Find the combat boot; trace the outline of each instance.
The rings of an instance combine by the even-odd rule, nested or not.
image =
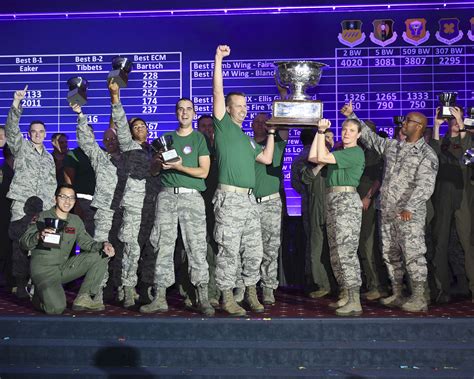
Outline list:
[[[133,307],[135,304],[135,296],[136,292],[134,287],[129,286],[125,286],[123,287],[124,293],[124,297],[123,306],[126,308]]]
[[[330,291],[325,289],[321,289],[319,290],[310,292],[308,296],[313,299],[321,298],[329,294],[330,292]]]
[[[30,298],[30,294],[27,289],[28,281],[27,279],[23,278],[15,278],[17,283],[16,290],[13,291],[18,299],[28,299]]]
[[[230,290],[223,290],[222,293],[223,300],[222,309],[227,312],[230,316],[239,317],[244,316],[246,315],[246,311],[236,303],[233,293],[232,289],[228,289]]]
[[[197,288],[198,302],[198,306],[199,310],[202,314],[206,316],[211,317],[215,315],[215,311],[211,304],[209,303],[208,294],[208,285],[206,284],[200,284]]]
[[[149,304],[141,306],[139,310],[142,313],[147,313],[164,312],[168,311],[168,305],[166,299],[166,288],[164,287],[158,287],[156,291],[156,294],[152,302]]]
[[[85,293],[83,294],[79,294],[74,301],[72,307],[73,310],[78,311],[86,310],[87,311],[101,311],[105,309],[105,307],[103,303],[101,298],[93,300],[89,294]]]
[[[381,299],[380,302],[381,304],[391,308],[400,308],[407,300],[407,298],[403,296],[402,291],[402,285],[393,285],[392,288],[392,295],[388,297]]]
[[[384,298],[388,296],[388,293],[384,292],[385,291],[380,291],[376,288],[364,293],[362,296],[365,299],[370,301],[379,300],[380,298]]]
[[[348,300],[346,304],[336,310],[336,315],[341,316],[358,316],[362,314],[362,308],[360,302],[360,291],[358,287],[348,289]]]
[[[242,303],[244,299],[245,290],[246,289],[242,287],[238,287],[235,289],[234,296],[235,302],[240,304],[241,303]]]
[[[340,291],[338,302],[332,302],[328,304],[329,308],[336,309],[341,307],[347,304],[348,300],[348,290],[344,288]]]
[[[401,309],[410,312],[428,312],[428,305],[425,298],[424,293],[425,289],[424,282],[413,282],[412,289],[412,295],[401,307]]]
[[[265,311],[264,307],[259,301],[257,297],[256,286],[254,285],[252,286],[248,286],[246,287],[245,298],[246,302],[249,306],[252,312],[261,313]]]
[[[273,289],[268,287],[262,287],[263,303],[265,305],[273,305],[275,304],[275,300],[274,293]]]

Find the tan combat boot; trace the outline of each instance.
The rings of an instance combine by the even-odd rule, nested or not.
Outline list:
[[[158,287],[156,291],[156,294],[152,302],[149,304],[141,306],[139,310],[142,313],[147,313],[164,312],[168,311],[168,305],[166,299],[166,288],[164,287]]]
[[[358,316],[362,314],[362,309],[360,301],[360,291],[358,287],[348,289],[348,300],[346,304],[336,310],[336,315],[341,316]]]
[[[97,300],[93,300],[89,294],[83,293],[85,294],[79,294],[74,301],[72,307],[72,309],[76,311],[80,310],[95,311],[101,311],[105,309],[105,307],[101,298],[95,299]]]
[[[402,291],[402,285],[393,285],[392,288],[392,295],[388,297],[381,299],[380,302],[381,304],[391,308],[400,308],[407,300],[407,298],[403,296]]]
[[[348,290],[344,288],[340,291],[338,302],[332,302],[328,304],[329,308],[336,309],[341,307],[347,304],[348,300]]]
[[[210,317],[214,316],[215,315],[215,311],[211,304],[210,303],[208,297],[208,285],[206,284],[201,284],[197,287],[198,303],[199,311],[204,315]]]
[[[123,306],[126,308],[132,307],[135,305],[136,295],[136,291],[134,287],[129,286],[125,286],[123,287],[124,295]]]
[[[272,288],[266,287],[262,287],[262,292],[263,304],[266,305],[274,305],[276,301],[275,302],[274,291]]]
[[[329,294],[330,292],[330,291],[325,289],[321,289],[319,290],[310,292],[308,296],[313,299],[321,298]]]
[[[254,285],[252,286],[248,286],[246,287],[245,298],[246,302],[249,306],[252,312],[261,313],[265,311],[264,307],[259,301],[257,297],[256,286]]]
[[[232,288],[227,290],[223,290],[222,293],[223,300],[222,309],[226,312],[231,316],[238,317],[245,316],[246,314],[246,310],[241,307],[237,304],[234,298],[233,292]]]
[[[245,289],[244,287],[237,287],[236,289],[235,287],[234,296],[235,302],[239,304],[243,302],[244,299]]]
[[[401,307],[401,309],[410,312],[428,312],[428,305],[424,295],[425,289],[425,282],[413,282],[412,289],[412,295]]]

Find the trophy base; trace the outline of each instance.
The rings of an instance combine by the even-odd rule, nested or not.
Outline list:
[[[109,72],[108,77],[108,81],[109,81],[114,78],[114,82],[120,87],[118,88],[126,88],[128,84],[128,73],[127,73],[122,70],[114,70]]]
[[[277,117],[273,117],[266,121],[267,124],[273,126],[278,129],[302,128],[312,128],[317,127],[318,121],[322,118],[291,118]]]
[[[450,119],[454,118],[450,110],[450,106],[442,106],[441,111],[441,118],[444,119]],[[454,108],[454,105],[453,106]]]
[[[87,102],[87,96],[85,92],[86,91],[81,91],[78,89],[73,89],[68,92],[68,94],[67,98],[69,103],[74,105],[75,104],[82,106],[86,104]]]
[[[51,234],[47,234],[44,239],[42,244],[44,247],[51,248],[60,248],[61,242],[61,235],[56,233],[49,233]]]
[[[275,100],[273,104],[272,118],[266,123],[280,128],[312,127],[315,127],[320,119],[323,118],[323,102],[316,100]]]
[[[175,149],[169,149],[171,150],[164,151],[162,152],[163,162],[166,163],[170,163],[178,161],[179,159],[180,158]]]

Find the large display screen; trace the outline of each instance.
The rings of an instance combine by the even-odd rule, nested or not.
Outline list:
[[[331,119],[337,138],[343,117],[338,110],[350,99],[360,118],[372,120],[393,138],[393,116],[404,115],[415,110],[423,112],[432,123],[440,92],[449,91],[457,93],[457,104],[463,107],[474,106],[474,11],[422,10],[409,11],[294,14],[263,14],[259,15],[108,19],[0,21],[0,29],[7,38],[3,41],[0,59],[0,122],[4,123],[15,90],[29,86],[27,96],[22,103],[24,111],[20,126],[25,134],[31,120],[44,120],[48,135],[46,145],[51,150],[50,136],[59,131],[68,134],[71,148],[76,146],[75,117],[67,103],[67,79],[74,76],[84,76],[89,82],[88,101],[84,108],[99,141],[109,124],[110,105],[106,82],[112,59],[116,55],[126,56],[135,62],[127,88],[122,90],[122,101],[129,117],[140,116],[148,122],[150,140],[177,127],[174,104],[181,96],[190,97],[196,105],[197,116],[212,113],[212,81],[213,59],[217,44],[231,45],[231,56],[224,62],[224,84],[226,92],[241,91],[247,95],[248,115],[243,129],[251,135],[251,120],[260,112],[271,113],[272,102],[279,98],[274,78],[275,69],[274,62],[284,60],[314,60],[327,64],[319,84],[307,92],[324,104],[324,117]],[[284,181],[289,215],[300,215],[300,197],[290,186],[290,163],[302,150],[299,140],[300,129],[292,129],[284,160]]]

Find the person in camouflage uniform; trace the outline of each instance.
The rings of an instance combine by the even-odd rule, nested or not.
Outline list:
[[[26,299],[29,295],[26,290],[26,286],[29,279],[29,261],[26,252],[22,250],[19,244],[19,239],[26,229],[32,218],[41,211],[51,208],[54,204],[54,193],[57,185],[56,180],[56,170],[53,157],[46,149],[43,143],[46,134],[44,122],[38,121],[31,121],[28,133],[30,140],[25,140],[18,125],[23,109],[20,102],[26,97],[28,85],[22,90],[15,92],[13,103],[8,114],[5,129],[7,143],[14,157],[14,176],[6,197],[12,200],[11,213],[11,221],[9,229],[9,235],[12,241],[12,263],[13,275],[17,288],[16,296]]]
[[[197,287],[199,309],[205,316],[214,316],[214,310],[208,299],[208,283],[209,279],[208,266],[206,259],[207,250],[206,233],[206,218],[204,201],[200,193],[205,189],[204,179],[208,176],[210,163],[209,152],[206,141],[203,135],[192,128],[192,122],[195,115],[194,105],[190,99],[182,98],[176,103],[176,114],[179,124],[178,130],[163,135],[172,137],[172,146],[178,154],[178,159],[163,162],[161,176],[162,190],[158,195],[155,221],[151,236],[151,242],[157,253],[155,273],[156,296],[152,302],[141,307],[140,311],[146,313],[167,311],[166,289],[175,283],[173,258],[174,248],[176,243],[178,223],[181,230],[181,234],[188,260],[191,283]]]
[[[274,141],[275,145],[273,159],[269,166],[255,161],[256,175],[254,193],[259,211],[262,236],[263,252],[263,257],[260,269],[262,292],[263,296],[262,300],[264,305],[271,305],[275,304],[274,290],[278,289],[278,258],[281,241],[282,203],[279,191],[280,191],[282,176],[282,162],[288,138],[288,130],[282,130],[275,134]],[[252,126],[255,141],[264,148],[267,140],[267,133],[275,133],[274,131],[270,131],[265,122],[269,119],[269,115],[264,113],[260,113],[253,119]]]
[[[438,169],[438,159],[435,152],[424,140],[423,134],[427,124],[427,119],[421,112],[410,112],[403,123],[402,132],[406,137],[405,141],[390,140],[382,138],[372,131],[362,122],[363,127],[361,140],[367,148],[375,149],[385,159],[384,174],[380,194],[382,253],[392,285],[393,295],[380,301],[387,306],[398,307],[411,312],[425,311],[429,308],[424,294],[427,277],[426,247],[425,238],[426,212],[426,203],[433,193]],[[412,294],[408,300],[403,296],[402,289],[405,268],[411,282]],[[357,119],[350,102],[344,106],[341,112],[347,117]]]
[[[336,277],[339,286],[347,291],[347,301],[336,309],[336,315],[343,316],[362,315],[362,310],[360,302],[360,288],[361,284],[360,265],[357,254],[362,214],[362,204],[356,189],[359,184],[365,163],[363,150],[356,144],[361,134],[361,126],[359,122],[354,120],[346,120],[342,125],[342,144],[344,148],[330,153],[325,144],[325,132],[331,125],[329,120],[323,119],[318,122],[318,132],[311,147],[308,160],[314,163],[328,165],[328,169],[326,181],[327,193],[326,223],[331,262],[334,272],[339,273]]]
[[[245,309],[236,304],[232,291],[236,283],[238,268],[238,256],[241,255],[242,275],[246,288],[246,300],[252,311],[263,312],[264,308],[257,299],[256,284],[260,278],[259,271],[263,253],[262,240],[258,210],[252,191],[255,186],[255,160],[264,164],[272,164],[274,145],[274,133],[269,134],[264,151],[254,140],[249,138],[241,129],[247,113],[246,96],[241,93],[231,93],[224,97],[222,65],[223,58],[231,55],[229,46],[222,45],[217,48],[215,57],[213,83],[213,115],[215,130],[215,140],[219,174],[219,183],[213,200],[215,217],[214,237],[219,251],[217,258],[216,277],[217,284],[223,295],[223,310],[233,316],[241,316],[246,314]]]
[[[154,208],[154,191],[147,191],[151,184],[150,175],[153,169],[150,165],[151,155],[151,150],[147,142],[147,126],[144,120],[135,117],[129,125],[122,105],[120,101],[120,94],[118,85],[112,80],[108,84],[112,106],[112,115],[113,121],[116,126],[120,150],[126,157],[128,177],[126,182],[122,199],[120,205],[123,209],[123,219],[119,234],[119,238],[124,244],[121,279],[123,287],[124,307],[132,307],[138,297],[135,289],[138,281],[137,271],[143,244],[143,222],[150,223],[150,217],[143,217],[143,213],[149,214]]]
[[[471,217],[469,205],[473,195],[473,187],[470,181],[472,173],[472,168],[462,164],[461,159],[465,151],[473,146],[471,134],[464,127],[462,108],[455,107],[450,109],[454,118],[447,120],[434,117],[433,137],[430,142],[430,146],[435,150],[440,162],[439,170],[433,200],[435,215],[433,222],[433,231],[434,253],[433,261],[434,271],[438,292],[437,301],[441,303],[449,302],[451,285],[449,271],[448,256],[459,250],[447,250],[450,239],[451,225],[454,224],[461,245],[464,252],[465,268],[469,281],[469,289],[474,295],[474,247],[471,243]],[[457,270],[457,279],[458,287],[465,286],[464,292],[468,291],[465,275]],[[449,129],[444,138],[440,139],[440,126],[448,120]]]

